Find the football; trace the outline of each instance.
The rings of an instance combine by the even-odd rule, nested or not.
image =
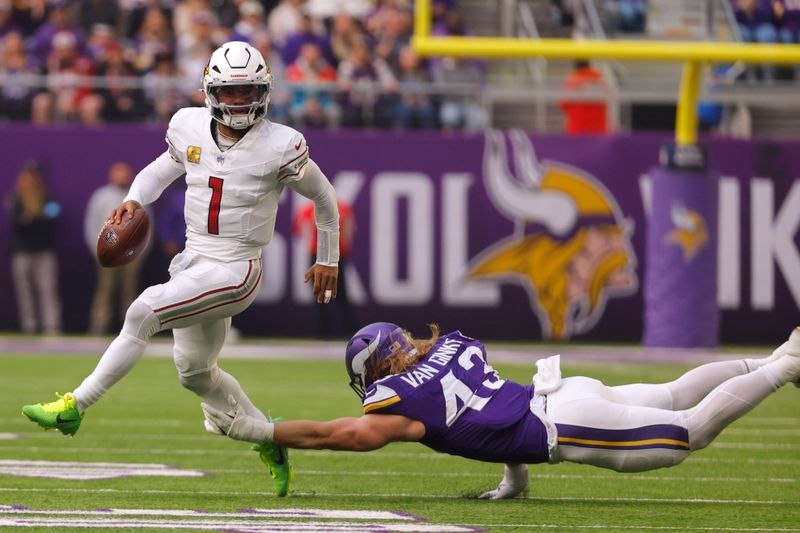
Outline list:
[[[102,267],[118,267],[128,264],[142,254],[149,244],[151,231],[149,217],[144,209],[135,209],[132,219],[125,215],[119,224],[106,222],[99,233],[97,247],[97,257]]]

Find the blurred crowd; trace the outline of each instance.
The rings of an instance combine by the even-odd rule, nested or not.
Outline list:
[[[730,4],[742,42],[759,43],[795,44],[800,43],[800,0],[727,0]],[[621,37],[625,34],[647,34],[647,29],[648,0],[595,0],[609,33]],[[550,0],[551,8],[551,17],[558,26],[572,27],[576,24],[577,0]],[[746,69],[744,77],[768,81],[777,80],[792,80],[798,77],[794,67],[777,68],[767,65]]]
[[[800,0],[731,0],[733,5],[742,40],[746,42],[759,43],[774,43],[795,44],[800,42]],[[764,65],[757,68],[750,68],[747,72],[748,77],[768,80],[793,80],[796,76],[795,69],[791,67],[777,67],[769,65]]]
[[[800,0],[729,0],[738,24],[742,40],[746,42],[777,43],[791,44],[800,42]],[[644,33],[646,29],[646,20],[648,8],[648,0],[597,0],[597,4],[605,17],[609,19],[611,30],[624,33]],[[553,19],[561,25],[571,26],[574,22],[576,0],[550,0]]]
[[[743,41],[749,42],[794,44],[800,42],[800,0],[732,0],[737,21]]]
[[[247,40],[267,57],[275,80],[270,113],[274,120],[298,126],[319,126],[469,129],[483,128],[487,120],[476,101],[485,78],[485,66],[479,61],[444,58],[423,62],[409,46],[412,29],[411,0],[0,0],[0,120],[28,120],[35,123],[78,122],[86,124],[139,121],[165,122],[180,107],[204,104],[200,89],[203,69],[214,49],[227,40]],[[454,6],[456,0],[433,0],[433,31],[441,36],[469,34]]]

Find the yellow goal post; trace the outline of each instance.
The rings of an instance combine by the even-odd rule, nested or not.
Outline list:
[[[422,56],[443,56],[480,57],[488,59],[537,57],[567,59],[610,59],[656,61],[681,61],[685,63],[683,71],[678,99],[675,138],[677,146],[694,146],[697,141],[697,101],[701,86],[703,63],[733,62],[787,64],[800,63],[800,44],[763,44],[674,41],[596,40],[552,39],[470,36],[431,36],[431,0],[415,0],[414,30],[411,43],[416,53]]]

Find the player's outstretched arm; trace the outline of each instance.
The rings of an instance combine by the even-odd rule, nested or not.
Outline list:
[[[249,416],[234,399],[229,397],[229,411],[222,411],[205,403],[201,404],[207,422],[215,428],[215,433],[222,433],[234,439],[257,443],[273,442],[287,447],[300,448],[366,451],[377,449],[393,441],[417,441],[423,439],[425,432],[424,425],[419,421],[397,415],[368,415],[358,418],[343,418],[325,422],[320,422],[307,420],[285,421],[274,423]]]
[[[424,425],[420,422],[400,415],[366,415],[359,418],[343,418],[325,422],[319,422],[303,420],[279,422],[275,425],[274,442],[287,447],[360,451],[368,451],[378,449],[393,441],[418,441],[425,435]]]

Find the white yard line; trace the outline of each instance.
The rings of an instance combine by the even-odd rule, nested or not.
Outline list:
[[[749,449],[772,450],[796,450],[800,449],[800,444],[796,443],[769,443],[747,442],[714,442],[709,446],[713,448],[726,449]]]
[[[201,425],[201,421],[193,420],[192,422],[181,425],[171,423],[169,427],[178,427],[182,426],[194,429],[194,433],[142,433],[138,432],[105,433],[101,434],[103,439],[121,439],[129,440],[134,436],[139,440],[145,440],[184,441],[188,439],[197,440],[215,440],[220,436],[197,432]],[[800,437],[800,429],[784,429],[745,427],[739,428],[729,428],[725,430],[722,438],[738,435],[740,436],[769,437],[773,440],[777,437]],[[25,434],[25,439],[53,439],[53,433],[42,431],[34,427],[34,432]],[[15,433],[0,433],[0,440],[19,440],[22,435]],[[134,427],[139,424],[130,424]],[[143,420],[141,425],[146,425]]]
[[[90,419],[92,424],[104,426],[114,426],[137,427],[141,426],[156,427],[177,427],[198,428],[202,423],[196,418],[176,419],[134,419],[122,420],[118,418],[108,418],[103,417]],[[736,423],[738,427],[728,428],[725,433],[734,431],[763,429],[769,432],[775,431],[772,426],[800,426],[800,417],[747,417]],[[26,427],[34,427],[21,415],[12,417],[0,417],[0,423],[5,425],[14,423],[18,423]],[[788,429],[785,431],[800,431],[800,429]]]
[[[566,525],[562,524],[508,523],[484,523],[474,525],[483,528],[519,528],[542,529],[565,529],[571,531],[577,531],[587,529],[593,529],[606,530],[611,529],[628,530],[683,531],[719,531],[742,532],[795,532],[800,531],[800,528],[767,528],[763,527],[753,528],[709,527],[669,526],[629,525],[601,524],[594,524],[590,525],[580,524],[576,524]]]
[[[63,436],[53,435],[55,442],[51,445],[38,445],[32,446],[22,440],[10,441],[0,444],[0,453],[23,452],[52,452],[57,449],[59,453],[73,452],[80,453],[133,454],[141,454],[144,450],[149,454],[184,455],[190,456],[197,455],[228,455],[235,454],[252,455],[252,451],[237,449],[226,450],[220,449],[216,450],[204,448],[151,448],[89,447],[69,447],[61,445]],[[421,448],[420,452],[402,452],[376,451],[371,453],[323,450],[292,450],[293,454],[305,456],[330,457],[328,456],[342,457],[347,454],[369,459],[386,458],[411,458],[429,460],[438,460],[453,459],[455,457]],[[711,444],[711,448],[729,449],[800,450],[800,443],[768,443],[746,442],[720,442]],[[746,462],[750,459],[737,459],[737,462]],[[128,438],[135,438],[135,435],[128,435]],[[795,464],[793,463],[774,463],[778,464]],[[688,461],[697,460],[690,457]]]
[[[198,519],[194,520],[140,519],[129,519],[108,517],[92,519],[64,517],[60,518],[38,517],[0,517],[0,527],[33,528],[47,528],[53,530],[61,528],[102,529],[149,529],[239,531],[251,533],[300,532],[328,533],[333,532],[358,532],[373,533],[377,532],[460,533],[475,531],[475,528],[445,524],[409,523],[364,523],[347,521],[343,522],[286,521],[218,520]]]
[[[724,505],[755,505],[778,506],[786,505],[796,508],[798,502],[785,500],[706,499],[698,498],[678,498],[578,497],[574,496],[552,497],[533,497],[529,496],[517,498],[526,500],[546,502],[598,502],[621,503],[672,503],[679,504],[694,503]],[[260,491],[217,491],[142,489],[98,489],[76,488],[72,482],[69,492],[96,494],[129,494],[176,495],[241,496],[247,497],[254,496],[267,496],[274,497],[274,492]],[[433,494],[415,493],[392,493],[388,492],[374,493],[331,493],[315,491],[311,492],[291,492],[295,496],[342,498],[394,499],[399,498],[449,500],[463,500],[472,498],[462,495]],[[29,493],[52,492],[54,488],[32,488],[4,487],[0,486],[0,492],[13,493]]]
[[[214,518],[248,518],[252,519],[275,518],[308,518],[374,520],[421,520],[410,515],[384,511],[352,510],[343,510],[291,508],[272,509],[258,508],[253,508],[236,512],[214,512],[193,510],[169,509],[108,508],[100,510],[56,510],[24,508],[0,504],[0,514],[11,515],[43,515],[116,516],[136,516]]]
[[[784,477],[768,478],[695,476],[667,476],[624,474],[623,478],[618,475],[547,474],[534,473],[530,476],[535,480],[606,480],[625,481],[630,480],[650,482],[654,481],[679,482],[685,483],[690,482],[734,482],[752,483],[756,482],[789,484],[798,482],[798,478]],[[493,473],[455,472],[434,472],[384,471],[363,471],[310,470],[299,468],[295,468],[296,473],[305,475],[328,476],[340,477],[344,476],[355,477],[437,477],[460,478],[496,478],[501,477],[502,470]],[[220,474],[236,474],[249,475],[253,473],[253,469],[212,469],[208,472]]]
[[[783,459],[739,458],[723,458],[701,457],[690,457],[683,463],[697,463],[720,464],[744,464],[767,465],[800,465],[800,459]]]
[[[800,428],[796,429],[786,429],[766,428],[743,427],[741,428],[728,428],[724,430],[724,435],[730,436],[734,435],[761,436],[766,436],[774,439],[776,437],[795,437],[800,436]]]
[[[308,476],[361,477],[428,477],[432,475],[439,477],[492,479],[498,477],[498,472],[437,472],[433,474],[428,471],[417,472],[409,471],[374,470],[317,470],[298,468],[297,472]],[[95,462],[54,462],[38,460],[0,460],[0,473],[4,473],[4,467],[12,466],[44,469],[61,467],[66,469],[89,468],[101,469],[106,467],[119,469],[148,471],[153,470],[163,470],[169,473],[175,472],[176,468],[160,464]],[[788,476],[759,478],[749,477],[717,476],[682,476],[626,474],[624,480],[651,482],[655,481],[670,482],[709,482],[752,483],[757,482],[790,484],[799,482],[797,478]],[[619,474],[546,474],[538,472],[532,475],[535,479],[560,480],[620,480]],[[205,468],[209,473],[250,475],[261,468],[257,465],[253,468]],[[736,459],[729,462],[742,462]],[[335,452],[328,452],[333,457]],[[800,461],[792,461],[794,465]],[[251,457],[251,452],[246,452]]]

